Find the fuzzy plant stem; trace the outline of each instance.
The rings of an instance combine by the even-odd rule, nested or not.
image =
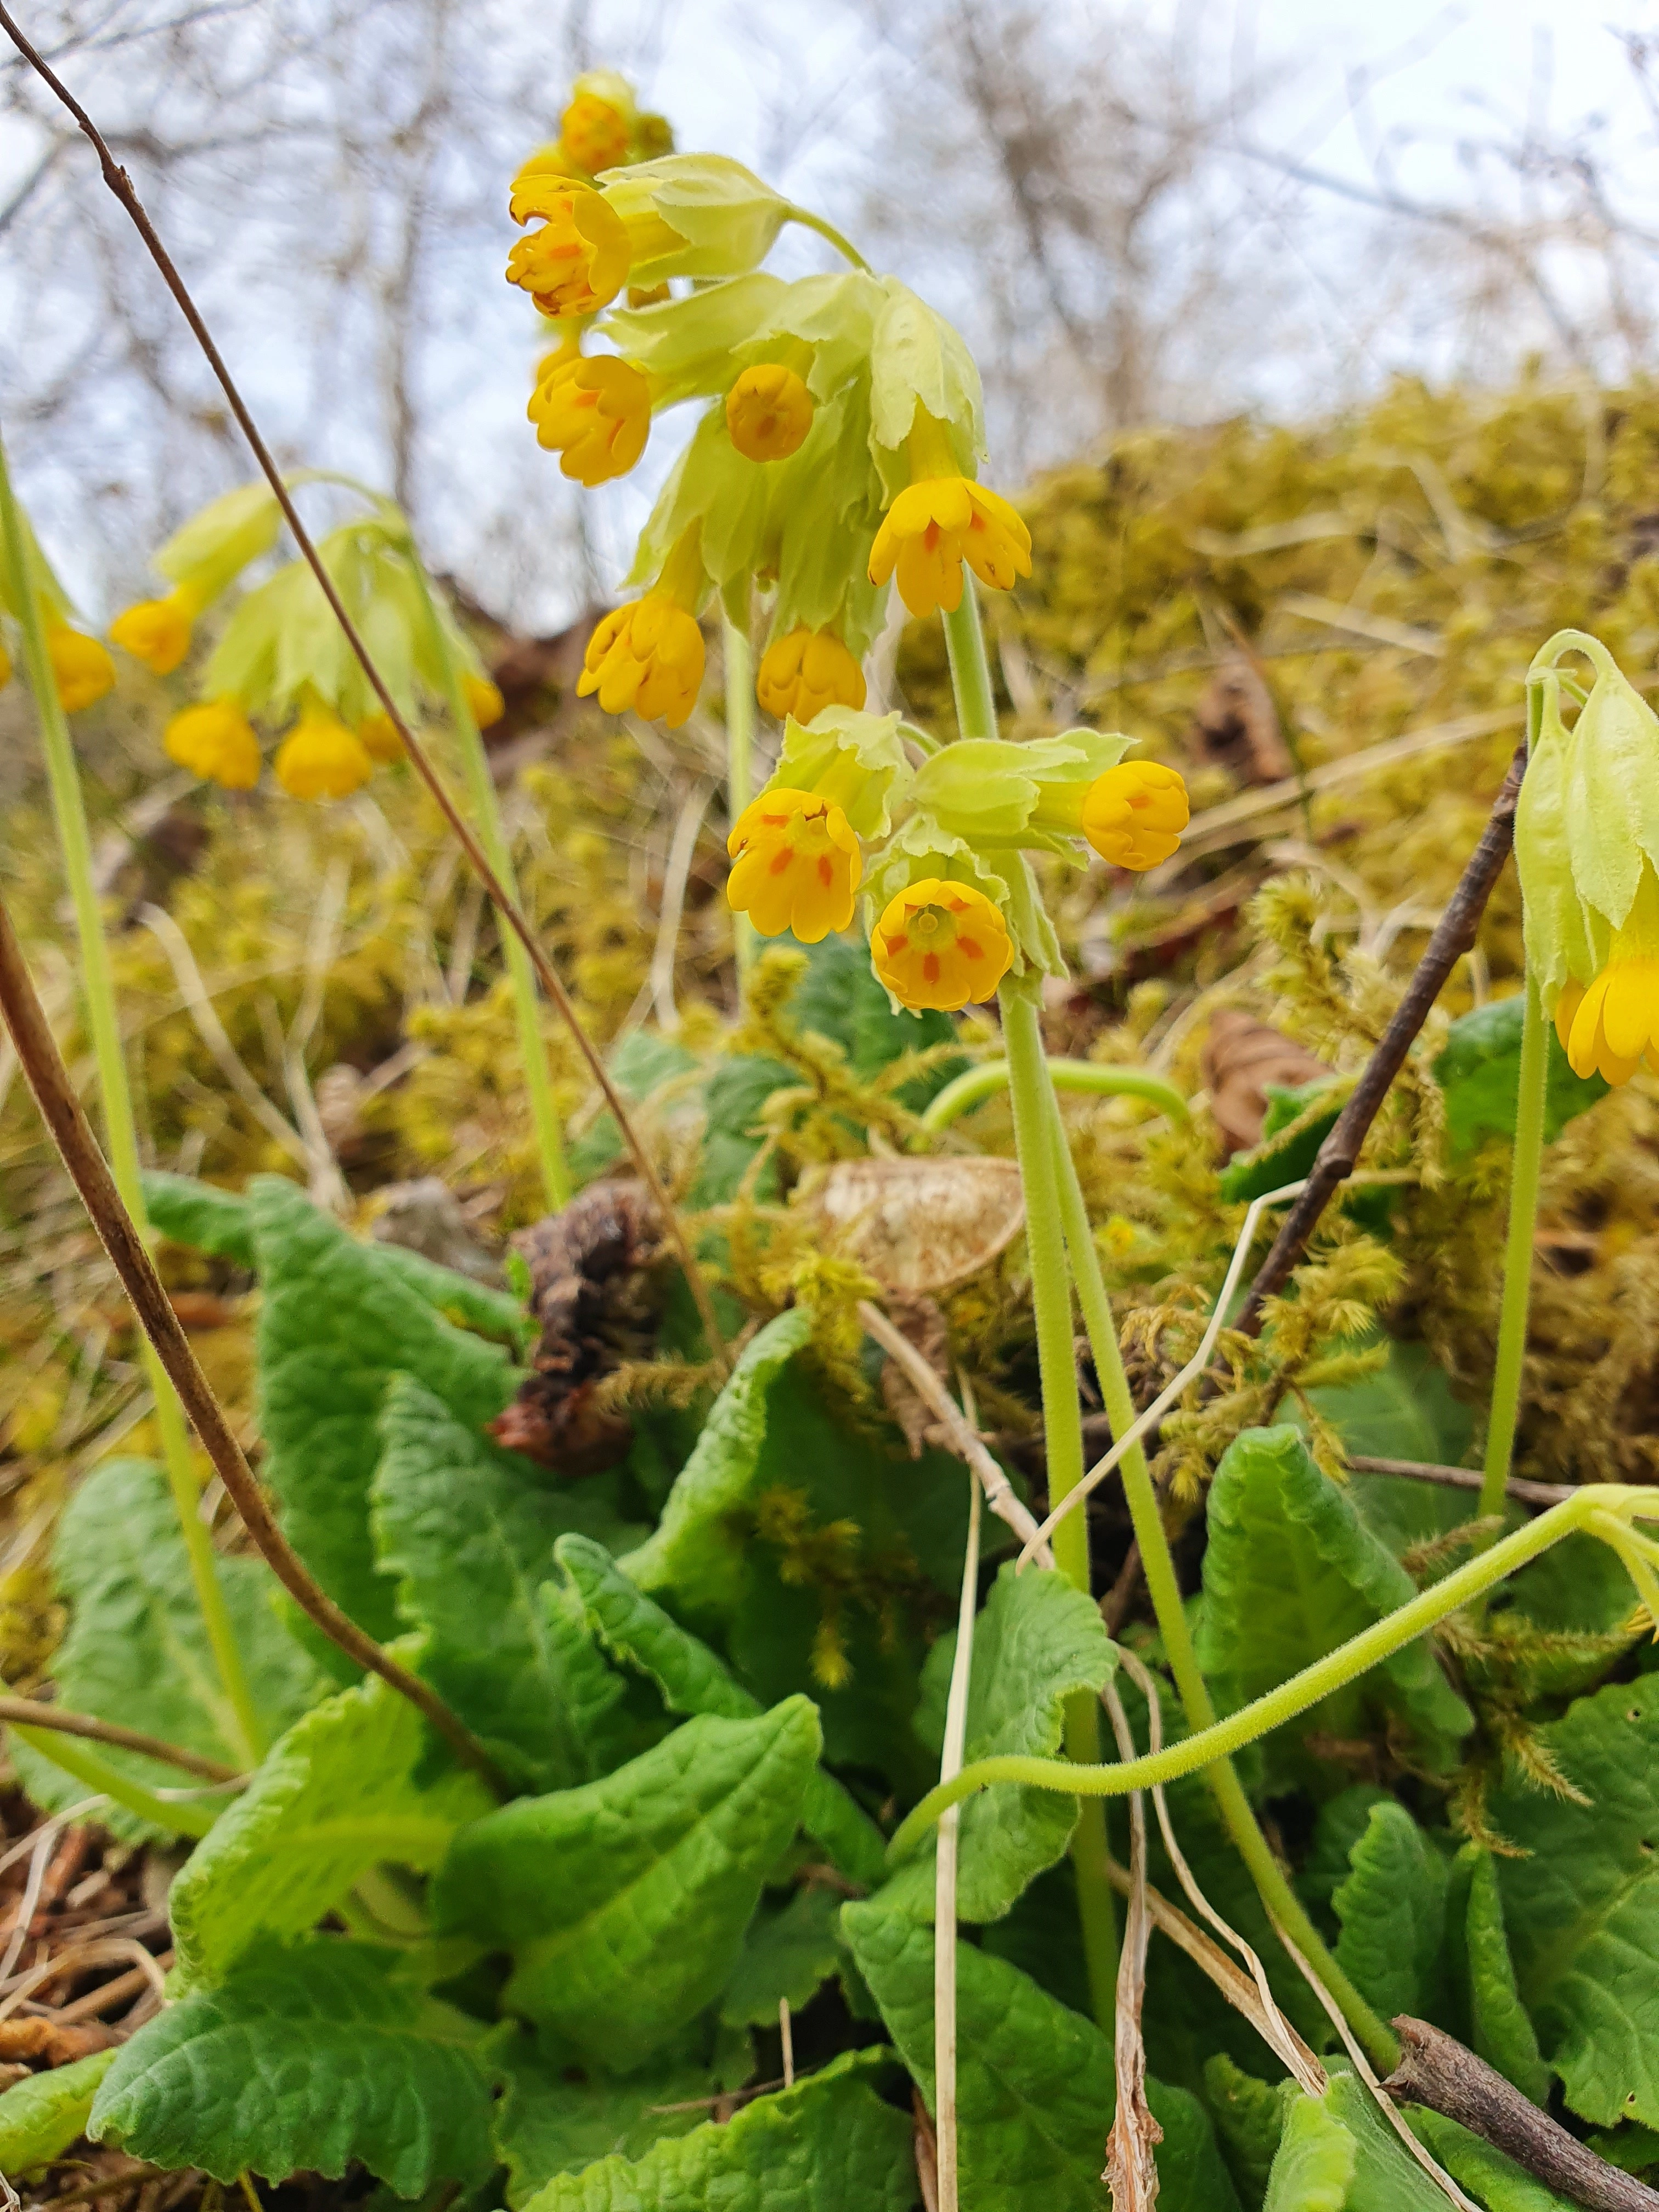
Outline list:
[[[503,927],[499,934],[514,994],[521,1064],[537,1145],[544,1196],[549,1210],[556,1212],[570,1202],[572,1187],[541,1024],[539,995],[529,954],[514,932]],[[498,794],[482,736],[466,696],[463,670],[438,610],[429,580],[411,546],[410,554],[432,641],[444,672],[448,706],[458,738],[463,769],[480,842],[495,874],[510,897],[518,899],[517,885]]]
[[[93,869],[88,830],[72,740],[52,670],[38,586],[31,564],[22,520],[0,446],[0,538],[15,587],[13,595],[40,732],[64,870],[74,908],[81,955],[82,994],[96,1068],[110,1162],[118,1188],[141,1234],[148,1236],[136,1128],[108,954]],[[205,1630],[227,1705],[226,1721],[238,1748],[249,1764],[257,1764],[269,1743],[255,1704],[220,1582],[210,1531],[201,1518],[201,1493],[179,1399],[146,1337],[142,1346],[168,1481]]]
[[[1391,2066],[1397,2045],[1390,2032],[1338,1966],[1297,1896],[1263,1834],[1231,1760],[1223,1758],[1209,1767],[1206,1775],[1222,1819],[1270,1914],[1314,1966],[1376,2063]],[[1104,1407],[1115,1434],[1121,1436],[1134,1423],[1135,1410],[1085,1203],[1054,1091],[1048,1089],[1046,1103],[1061,1222]],[[1190,1729],[1195,1732],[1214,1726],[1217,1716],[1196,1656],[1157,1495],[1143,1449],[1138,1442],[1123,1455],[1119,1469],[1147,1586],[1172,1675]],[[1085,1522],[1079,1509],[1052,1531],[1057,1559],[1066,1530]],[[1051,1483],[1051,1507],[1060,1501]]]
[[[752,799],[752,759],[755,725],[754,672],[750,641],[744,630],[727,617],[723,625],[724,674],[728,820],[734,826]],[[733,946],[740,995],[745,989],[757,950],[755,927],[745,913],[732,912]]]
[[[1529,966],[1527,970],[1504,1267],[1495,1367],[1478,1515],[1486,1516],[1503,1514],[1517,1420],[1524,1364],[1547,1099],[1548,1038],[1537,981]],[[1528,750],[1536,743],[1543,702],[1542,686],[1532,682],[1528,690]]]
[[[1040,1368],[1050,1504],[1058,1503],[1083,1478],[1084,1452],[1072,1310],[1049,1102],[1036,992],[1037,978],[1030,975],[1005,985],[1000,994],[1018,1154],[1025,1201],[1027,1243]],[[1109,2034],[1115,2020],[1118,1945],[1115,1904],[1109,1881],[1103,1808],[1083,1800],[1071,1845],[1091,1996],[1097,2022]],[[1102,1748],[1099,1704],[1085,1691],[1066,1700],[1063,1735],[1068,1758],[1080,1764],[1098,1765]],[[1054,1564],[1085,1595],[1092,1595],[1085,1515],[1074,1511],[1054,1530]]]
[[[1048,1062],[1049,1078],[1055,1088],[1103,1096],[1135,1097],[1159,1109],[1178,1126],[1190,1126],[1191,1113],[1185,1097],[1172,1085],[1149,1071],[1066,1059],[1050,1059]],[[981,1062],[941,1088],[921,1115],[922,1127],[932,1132],[944,1130],[966,1112],[1007,1086],[1008,1073],[1006,1060],[994,1059]]]

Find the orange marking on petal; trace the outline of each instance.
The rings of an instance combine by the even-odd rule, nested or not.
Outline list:
[[[826,854],[819,858],[817,864],[817,872],[820,881],[827,890],[833,884],[834,872],[833,864]]]
[[[924,956],[922,965],[924,979],[930,985],[938,982],[940,972],[940,962],[939,954],[930,951]]]
[[[965,936],[957,935],[957,948],[965,957],[970,960],[976,960],[984,957],[983,949],[977,942]]]
[[[774,876],[780,875],[790,867],[795,857],[793,848],[785,845],[773,857],[769,866],[769,872]]]

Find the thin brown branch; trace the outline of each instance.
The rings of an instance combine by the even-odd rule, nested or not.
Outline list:
[[[1516,751],[1480,839],[1431,939],[1418,969],[1334,1127],[1322,1144],[1310,1176],[1253,1284],[1234,1328],[1252,1336],[1261,1333],[1265,1303],[1287,1283],[1332,1195],[1355,1169],[1365,1138],[1407,1054],[1458,959],[1472,948],[1487,901],[1512,847],[1515,812],[1526,759],[1524,745]]]
[[[501,919],[521,941],[544,992],[570,1030],[669,1229],[714,1357],[728,1373],[731,1363],[710,1293],[662,1177],[597,1048],[582,1024],[570,995],[517,902],[508,893],[391,693],[303,523],[285,481],[185,282],[155,228],[130,177],[89,115],[26,36],[5,6],[0,3],[0,27],[74,118],[97,153],[104,181],[131,219],[222,390],[228,404],[272,491],[301,556],[312,571],[365,677]]]
[[[129,1297],[250,1537],[289,1592],[320,1631],[358,1666],[379,1675],[422,1713],[464,1763],[504,1797],[511,1793],[485,1748],[432,1689],[388,1655],[337,1606],[318,1585],[279,1528],[184,1332],[149,1252],[121,1199],[72,1085],[28,972],[3,896],[0,896],[0,1010],[46,1123]]]
[[[1394,1476],[1474,1492],[1480,1490],[1483,1480],[1480,1471],[1439,1464],[1359,1455],[1349,1455],[1346,1464],[1352,1471]],[[1574,1486],[1549,1484],[1522,1478],[1510,1478],[1504,1486],[1508,1495],[1522,1503],[1546,1507],[1562,1502],[1574,1494]]]
[[[1600,2157],[1539,2108],[1484,2060],[1442,2030],[1407,2014],[1391,2022],[1401,2042],[1399,2063],[1380,2086],[1395,2104],[1425,2106],[1481,2136],[1547,2185],[1591,2212],[1659,2212],[1659,2192]]]
[[[27,1698],[0,1695],[0,1723],[57,1731],[133,1752],[214,1782],[229,1782],[243,1778],[239,1769],[142,1732]]]

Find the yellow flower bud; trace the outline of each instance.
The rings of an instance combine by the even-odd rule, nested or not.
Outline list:
[[[872,963],[877,977],[902,1004],[914,1010],[957,1011],[970,1001],[989,1000],[1011,964],[1012,950],[1006,921],[994,902],[970,885],[928,878],[912,884],[890,901],[871,933]]]
[[[230,789],[250,789],[258,782],[262,763],[258,737],[240,707],[231,699],[217,699],[194,705],[173,716],[166,726],[163,742],[167,757],[201,777]]]
[[[384,764],[393,764],[404,757],[405,747],[395,725],[386,714],[378,712],[368,714],[357,725],[356,735],[373,762]]]
[[[816,793],[776,786],[762,793],[740,816],[728,838],[728,851],[735,861],[727,884],[727,901],[735,911],[746,912],[759,933],[771,937],[789,930],[801,943],[814,944],[852,922],[854,893],[863,873],[861,849],[842,808]]]
[[[489,678],[470,672],[463,677],[463,689],[476,726],[481,730],[489,727],[501,720],[506,712],[506,701],[499,687]]]
[[[622,163],[627,156],[629,137],[629,121],[612,103],[591,93],[579,92],[561,116],[561,150],[576,168],[590,177]]]
[[[1189,820],[1189,807],[1184,783],[1178,772],[1156,762],[1130,761],[1109,769],[1082,795],[1080,828],[1092,848],[1109,863],[1138,872],[1148,870],[1171,857]]]
[[[763,363],[744,370],[731,388],[726,404],[726,423],[736,450],[752,462],[782,460],[797,452],[806,438],[813,421],[814,402],[802,378],[793,369],[778,363]]]
[[[112,641],[159,676],[170,674],[182,663],[189,650],[198,601],[195,592],[180,585],[161,599],[137,603],[123,611],[112,623],[108,632]]]
[[[1557,1031],[1574,1073],[1582,1078],[1595,1073],[1615,1086],[1626,1083],[1643,1062],[1659,1073],[1659,881],[1650,863],[1644,864],[1627,922],[1612,934],[1607,960],[1587,988],[1571,977],[1562,986],[1553,1011]]]
[[[105,696],[115,684],[115,667],[108,652],[99,641],[65,624],[49,624],[46,642],[61,703],[66,714],[76,712]]]
[[[651,398],[649,381],[641,370],[614,356],[584,357],[573,352],[555,354],[544,363],[526,410],[544,448],[562,453],[561,472],[589,488],[624,475],[635,465],[645,447],[650,428]]]
[[[626,228],[609,202],[586,181],[534,167],[535,156],[514,182],[509,210],[520,224],[539,217],[541,227],[513,246],[506,278],[530,293],[538,310],[550,318],[593,314],[614,298],[628,277],[630,253]]]
[[[373,771],[373,760],[362,738],[327,708],[313,702],[305,708],[295,727],[279,748],[273,765],[277,780],[289,794],[303,800],[344,798],[367,782]]]
[[[842,640],[830,630],[814,631],[802,626],[774,641],[763,657],[757,678],[757,694],[761,708],[781,721],[792,715],[801,724],[810,724],[819,713],[832,704],[862,710],[867,693],[862,668]]]
[[[694,706],[704,672],[705,648],[697,619],[659,588],[605,617],[590,638],[577,687],[579,696],[598,695],[601,709],[617,714],[632,708],[647,720],[663,720],[671,729],[684,724]]]

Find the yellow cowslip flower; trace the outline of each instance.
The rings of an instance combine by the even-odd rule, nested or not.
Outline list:
[[[182,584],[160,599],[142,601],[126,608],[110,623],[110,640],[159,676],[169,675],[184,661],[191,645],[194,619],[201,606],[198,593]]]
[[[1081,793],[1079,830],[1095,852],[1112,864],[1140,872],[1153,867],[1171,857],[1191,817],[1184,781],[1177,771],[1155,762],[1130,761],[1109,768]]]
[[[374,712],[365,716],[357,725],[356,736],[373,762],[382,764],[393,764],[406,757],[404,742],[394,723],[384,712]]]
[[[647,720],[662,720],[672,729],[688,719],[702,684],[706,650],[696,614],[704,586],[700,520],[689,526],[671,551],[654,585],[639,600],[624,605],[603,618],[589,639],[577,688],[580,697],[597,693],[602,710],[611,714],[633,709]]]
[[[885,585],[896,569],[899,594],[913,616],[924,617],[939,610],[953,612],[960,604],[963,560],[983,583],[996,589],[1009,589],[1018,577],[1031,574],[1030,530],[1006,500],[960,473],[945,426],[920,410],[907,442],[913,481],[893,499],[876,535],[867,566],[871,582]]]
[[[746,807],[730,833],[727,848],[735,862],[727,883],[727,901],[735,911],[745,912],[760,934],[773,937],[789,931],[802,943],[813,944],[850,924],[862,869],[861,849],[842,808],[820,794],[775,786]]]
[[[1624,926],[1612,933],[1607,961],[1587,987],[1571,977],[1562,984],[1554,1011],[1556,1030],[1575,1073],[1583,1078],[1594,1072],[1614,1086],[1626,1083],[1643,1062],[1659,1073],[1659,879],[1650,862],[1643,867],[1636,896]]]
[[[726,402],[726,422],[734,448],[750,460],[763,463],[787,459],[800,448],[812,426],[815,403],[805,384],[795,370],[779,363],[762,363],[744,370],[732,385]]]
[[[781,722],[791,714],[801,724],[810,724],[819,713],[831,704],[862,710],[866,698],[866,684],[861,666],[842,640],[830,629],[815,631],[800,625],[774,641],[763,654],[757,677],[757,695],[762,708]]]
[[[594,314],[615,297],[627,279],[631,253],[626,228],[606,199],[586,181],[533,167],[535,156],[514,182],[509,210],[520,224],[539,217],[541,227],[513,246],[506,271],[507,281],[528,291],[540,312],[551,318]]]
[[[955,1012],[969,1002],[990,999],[1012,962],[1012,948],[1006,921],[994,902],[969,884],[927,878],[911,885],[891,900],[871,933],[872,962],[876,975],[900,1002],[911,1009]]]
[[[338,799],[348,795],[369,780],[374,763],[362,740],[331,710],[313,700],[303,708],[299,722],[278,750],[273,765],[277,780],[289,794],[301,799]]]
[[[259,781],[262,762],[258,737],[239,704],[228,698],[204,702],[172,716],[165,726],[163,743],[167,757],[199,776],[228,789],[252,789]]]
[[[574,167],[590,177],[624,162],[630,141],[629,120],[611,102],[591,93],[578,92],[563,112],[561,119],[560,149]]]
[[[561,453],[561,472],[590,489],[628,473],[643,453],[650,428],[651,392],[649,382],[643,372],[614,356],[586,357],[573,350],[560,350],[544,359],[526,412],[537,428],[538,442],[546,449]]]
[[[469,672],[462,678],[463,688],[475,725],[481,730],[490,727],[506,714],[506,701],[500,689],[491,678]]]
[[[112,689],[117,678],[114,665],[106,647],[97,640],[65,624],[56,623],[47,626],[47,646],[61,703],[65,713],[74,713],[96,702]]]

